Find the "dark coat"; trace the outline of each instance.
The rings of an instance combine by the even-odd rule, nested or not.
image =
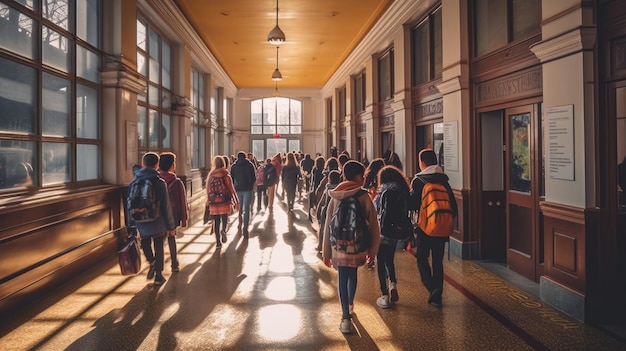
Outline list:
[[[252,191],[256,180],[255,167],[248,159],[244,158],[238,158],[231,167],[230,172],[234,185],[235,191]]]

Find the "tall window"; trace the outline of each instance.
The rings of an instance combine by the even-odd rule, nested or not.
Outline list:
[[[365,105],[366,93],[366,85],[365,72],[361,72],[355,76],[354,81],[354,91],[355,113],[357,114],[365,111],[366,103]]]
[[[61,0],[17,1],[3,0],[0,4],[0,189],[27,186],[51,186],[100,179],[101,134],[100,129],[100,83],[99,78],[100,56],[100,0]]]
[[[393,97],[394,83],[393,77],[394,73],[393,56],[393,48],[382,55],[378,60],[378,75],[379,73],[378,82],[379,93],[378,96],[380,102],[385,101],[390,99]]]
[[[138,97],[138,123],[137,127],[138,133],[139,156],[148,151],[160,152],[171,148],[171,78],[171,52],[170,45],[162,39],[160,35],[156,32],[146,23],[137,19],[137,60],[138,72],[145,78],[146,90]]]
[[[202,74],[193,67],[192,66],[190,79],[191,83],[191,104],[194,111],[192,121],[192,168],[200,168],[205,166],[205,155],[206,145],[205,141],[206,133],[206,128],[204,127],[206,123],[205,116],[206,116],[204,94],[204,78]]]
[[[540,31],[541,19],[541,0],[475,0],[475,55],[479,56],[505,46],[512,42],[529,36]]]
[[[412,50],[413,85],[416,86],[442,77],[442,22],[441,9],[439,8],[411,30]]]
[[[344,85],[342,88],[338,89],[338,94],[337,92],[338,100],[338,114],[339,120],[343,120],[346,116],[347,115],[346,106],[346,88]]]
[[[273,97],[271,98],[264,98],[251,101],[251,126],[252,152],[259,160],[267,158],[272,156],[278,152],[299,151],[300,147],[302,128],[302,111],[303,105],[301,101],[293,99],[281,97]]]

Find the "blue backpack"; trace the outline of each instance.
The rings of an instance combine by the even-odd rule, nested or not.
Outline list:
[[[134,222],[151,222],[160,217],[161,213],[160,204],[156,195],[155,186],[152,179],[134,177],[129,186],[129,193],[127,199],[127,206],[130,216]]]

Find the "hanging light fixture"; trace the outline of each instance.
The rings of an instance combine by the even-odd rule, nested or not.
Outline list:
[[[282,75],[279,70],[278,67],[278,51],[279,47],[276,47],[276,67],[272,75],[272,80],[275,81],[281,81],[282,79]]]
[[[276,0],[276,26],[272,29],[268,35],[267,40],[270,44],[277,46],[280,45],[285,42],[286,38],[284,33],[280,28],[278,25],[278,0]]]

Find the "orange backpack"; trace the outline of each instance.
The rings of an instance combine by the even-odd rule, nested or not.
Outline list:
[[[423,179],[418,177],[424,184],[421,196],[421,205],[418,217],[418,227],[426,234],[435,237],[443,237],[452,235],[454,225],[454,216],[448,192],[443,184],[427,182]]]

